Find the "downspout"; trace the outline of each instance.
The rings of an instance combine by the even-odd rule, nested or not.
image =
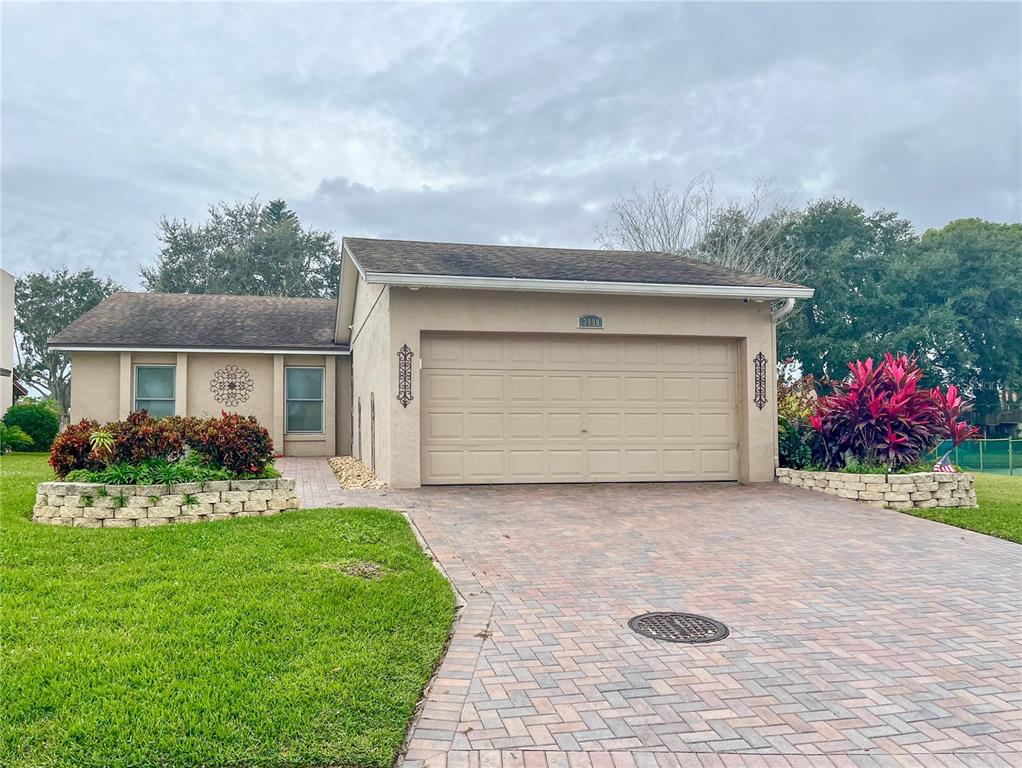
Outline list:
[[[771,318],[775,326],[790,314],[794,309],[796,301],[793,297],[787,298],[782,306],[771,311]]]
[[[794,311],[796,300],[792,297],[788,297],[781,306],[771,311],[771,318],[772,322],[771,329],[773,349],[776,355],[777,345],[777,325]],[[774,432],[773,448],[775,472],[779,465],[779,433],[775,427]],[[776,375],[775,378],[773,400],[776,408]]]

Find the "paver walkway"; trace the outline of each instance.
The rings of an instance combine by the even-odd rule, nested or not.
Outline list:
[[[437,768],[676,768],[680,766],[1019,766],[1022,689],[1022,546],[888,511],[782,486],[638,484],[632,485],[518,486],[337,493],[342,502],[405,509],[467,603],[451,645],[411,734],[404,765]],[[699,646],[665,644],[636,635],[625,624],[634,614],[664,609],[702,613],[727,623],[732,634],[722,642]]]

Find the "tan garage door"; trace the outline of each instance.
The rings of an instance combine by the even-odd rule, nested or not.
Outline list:
[[[421,471],[423,484],[512,483],[737,479],[737,348],[733,341],[681,338],[479,334],[424,336],[422,343]]]

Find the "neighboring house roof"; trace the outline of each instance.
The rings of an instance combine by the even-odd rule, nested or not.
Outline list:
[[[650,252],[570,249],[523,246],[481,245],[353,238],[344,238],[344,245],[363,273],[378,275],[427,276],[603,283],[618,283],[715,287],[764,288],[810,292],[808,288],[780,280],[736,271],[674,254]]]
[[[48,343],[52,349],[133,349],[192,350],[207,349],[247,351],[346,352],[347,346],[334,343],[336,300],[266,296],[242,296],[119,292],[112,295],[54,336]]]
[[[15,399],[22,397],[27,396],[28,390],[24,385],[16,372],[13,373],[12,385],[13,395]]]

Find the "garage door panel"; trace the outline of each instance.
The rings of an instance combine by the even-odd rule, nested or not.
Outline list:
[[[450,450],[430,449],[425,451],[423,473],[437,480],[456,481],[466,475],[463,459],[463,452],[459,450]]]
[[[635,377],[629,376],[624,378],[624,393],[623,400],[626,404],[649,403],[656,403],[659,398],[658,378],[652,376],[644,377]]]
[[[687,413],[669,412],[662,415],[663,437],[668,440],[694,440],[698,438],[696,426],[697,422],[697,413]]]
[[[699,475],[698,464],[698,450],[694,448],[675,449],[664,449],[662,455],[664,473],[673,479],[686,478],[695,478]]]
[[[639,367],[651,370],[659,367],[660,347],[660,341],[635,339],[621,343],[624,363],[631,368]]]
[[[549,367],[555,369],[562,365],[576,365],[584,361],[584,347],[574,340],[568,339],[555,339],[547,342],[546,347],[546,361]]]
[[[664,402],[673,403],[694,403],[696,400],[696,380],[691,377],[684,377],[666,376],[661,379],[661,395]]]
[[[504,358],[504,339],[499,337],[493,338],[481,336],[471,338],[467,344],[467,362],[471,364],[501,363]]]
[[[451,363],[458,365],[464,362],[464,343],[461,338],[453,337],[430,337],[423,342],[423,356],[429,358],[432,364],[442,368],[444,363]]]
[[[508,477],[513,481],[525,482],[544,480],[545,462],[544,451],[540,449],[524,450],[513,449],[508,451]]]
[[[625,474],[635,479],[644,479],[659,478],[662,474],[659,449],[654,448],[645,449],[627,449],[623,450],[625,461]]]
[[[667,369],[680,367],[688,369],[695,369],[697,361],[697,342],[683,341],[666,342],[662,345],[661,362]]]
[[[425,336],[422,345],[422,479],[424,483],[469,483],[735,479],[737,474],[737,353],[734,343],[701,339],[581,336],[467,336],[454,338]]]
[[[539,375],[508,374],[508,383],[509,399],[516,402],[543,402],[544,396],[544,377]]]
[[[606,367],[615,368],[621,364],[621,353],[622,345],[618,344],[588,344],[586,347],[586,359],[592,368]]]
[[[510,361],[516,365],[533,368],[542,368],[544,361],[544,349],[542,341],[538,339],[531,339],[515,338],[507,341],[507,348]]]
[[[698,439],[703,440],[736,440],[735,429],[733,414],[726,412],[718,413],[699,413],[698,418]]]
[[[505,376],[498,374],[489,374],[485,375],[471,374],[467,376],[467,396],[470,402],[482,402],[486,401],[499,402],[504,401],[504,390]]]
[[[547,455],[547,470],[552,478],[559,481],[578,481],[586,479],[587,469],[585,452],[581,449],[564,450],[550,449]]]
[[[422,379],[423,397],[432,402],[448,401],[461,403],[465,399],[464,376],[459,373],[440,373],[432,371],[424,372]]]
[[[465,438],[464,419],[462,412],[431,412],[424,420],[424,437],[429,441],[451,440],[460,441]]]
[[[734,473],[737,460],[737,451],[730,448],[702,448],[699,452],[700,465],[699,470],[701,475],[708,476],[730,477]]]
[[[700,377],[698,381],[698,402],[703,405],[734,406],[735,377],[729,376],[716,376],[710,375]]]
[[[710,371],[714,370],[725,371],[735,370],[735,363],[734,346],[710,342],[699,342],[697,346],[697,363],[700,370]]]
[[[465,439],[470,440],[481,440],[502,441],[504,437],[504,429],[505,415],[501,412],[471,412],[466,415],[464,422],[465,426]]]
[[[548,385],[549,399],[554,402],[563,401],[581,402],[582,398],[582,393],[583,389],[581,376],[548,376]]]
[[[576,442],[582,433],[583,425],[583,415],[579,412],[555,413],[547,414],[547,437],[554,439],[569,439]]]
[[[628,412],[622,417],[622,430],[624,439],[628,440],[641,439],[654,439],[658,438],[660,416],[656,413],[642,412],[644,413]]]
[[[589,469],[589,479],[619,480],[624,474],[620,450],[614,449],[590,449],[588,453]]]
[[[498,482],[506,475],[505,464],[505,452],[501,450],[474,450],[466,452],[467,475],[481,479],[487,479],[491,482]]]
[[[606,401],[615,402],[621,400],[621,382],[620,377],[616,376],[587,376],[588,398],[590,402]]]
[[[537,412],[524,413],[520,412],[512,412],[507,416],[508,430],[508,439],[513,440],[531,440],[540,441],[545,437],[544,414]]]
[[[621,430],[622,416],[619,412],[588,412],[586,421],[588,426],[588,436],[590,440],[613,439],[621,439],[623,435]]]

